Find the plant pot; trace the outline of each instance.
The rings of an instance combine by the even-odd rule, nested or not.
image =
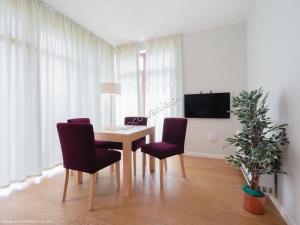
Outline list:
[[[243,185],[242,188],[242,189],[244,192],[244,208],[249,212],[253,214],[259,215],[263,215],[265,210],[264,208],[266,200],[265,197],[264,193],[259,190],[256,190],[251,188],[247,185]]]
[[[259,196],[261,197],[253,196],[251,195],[246,192],[244,192],[244,208],[249,212],[256,215],[263,215],[265,211],[265,204],[266,200],[265,196]]]

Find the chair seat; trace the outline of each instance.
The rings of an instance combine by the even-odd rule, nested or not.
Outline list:
[[[113,142],[105,141],[95,140],[95,144],[96,148],[103,148],[107,149],[110,148],[110,144]]]
[[[157,143],[153,143],[142,145],[141,147],[141,151],[152,156],[160,159],[164,159],[171,156],[181,154],[184,152],[183,148],[180,146],[172,144],[165,142],[155,142]]]
[[[96,163],[95,167],[96,167],[94,172],[96,172],[99,170],[111,165],[112,164],[116,162],[120,161],[121,157],[121,153],[117,151],[104,149],[102,148],[96,148]]]
[[[143,145],[146,143],[146,138],[144,137],[141,138],[136,140],[132,142],[132,151],[134,151],[134,152],[138,150]],[[111,149],[115,149],[122,150],[123,148],[123,147],[122,143],[116,142],[110,142],[109,144],[109,148]]]
[[[122,143],[118,142],[110,142],[109,147],[111,149],[115,149],[122,150],[123,148],[123,147]]]

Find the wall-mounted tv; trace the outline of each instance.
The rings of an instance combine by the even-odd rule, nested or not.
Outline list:
[[[224,93],[218,93],[196,94],[190,94],[184,95],[184,103],[185,117],[188,118],[230,118],[230,94],[231,93],[228,92]]]

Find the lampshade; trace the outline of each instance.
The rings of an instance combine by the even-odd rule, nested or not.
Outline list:
[[[120,83],[112,82],[105,82],[101,83],[101,93],[104,94],[121,94],[121,85]]]

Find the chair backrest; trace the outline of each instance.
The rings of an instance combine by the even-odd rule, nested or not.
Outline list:
[[[90,124],[90,119],[88,118],[75,118],[71,119],[68,119],[67,122],[70,123],[85,124]]]
[[[184,146],[186,131],[187,123],[187,119],[183,118],[165,118],[164,121],[163,130],[162,141],[165,142],[181,146],[181,147],[185,147]]]
[[[125,117],[124,124],[127,125],[131,125],[136,126],[134,125],[146,126],[147,124],[147,117]]]
[[[96,153],[95,146],[94,133],[93,128],[91,124],[80,124],[62,123],[58,123],[57,127],[63,158],[63,163],[65,168],[70,169],[76,170],[89,173],[93,171],[95,165],[96,159]]]

